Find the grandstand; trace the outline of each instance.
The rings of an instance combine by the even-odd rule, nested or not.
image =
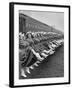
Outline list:
[[[38,31],[42,32],[40,31],[51,32],[55,32],[61,34],[62,34],[64,33],[54,28],[53,27],[39,21],[29,16],[25,15],[21,13],[19,13],[19,32],[26,32],[30,31],[35,32],[40,32]]]

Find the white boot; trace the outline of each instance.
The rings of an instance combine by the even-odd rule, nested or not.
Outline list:
[[[31,66],[28,68],[33,69],[34,69],[34,66]]]
[[[38,66],[38,64],[36,63],[33,64],[36,66]]]
[[[48,55],[42,52],[41,54],[45,59]]]
[[[30,74],[30,72],[29,67],[26,67],[26,72]]]
[[[26,77],[27,77],[25,74],[25,72],[22,68],[21,71],[21,76]]]

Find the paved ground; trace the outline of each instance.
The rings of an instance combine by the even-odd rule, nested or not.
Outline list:
[[[26,78],[22,77],[20,77],[20,79],[24,79],[33,78],[44,78],[57,77],[63,77],[64,75],[64,46],[62,46],[58,48],[54,54],[46,58],[48,59],[45,60],[41,63],[40,63],[38,67],[35,66],[33,70],[30,70],[31,74],[27,74],[29,73],[25,74],[28,76]]]

